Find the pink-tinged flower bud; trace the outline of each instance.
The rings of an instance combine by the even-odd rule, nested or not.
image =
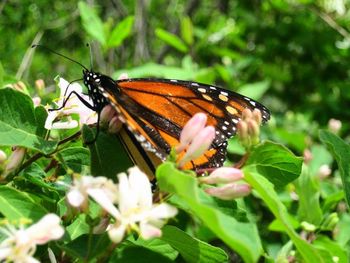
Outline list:
[[[319,169],[318,174],[319,178],[322,180],[328,177],[332,172],[332,171],[329,166],[330,165],[325,164],[323,165],[321,165]]]
[[[247,120],[253,118],[253,114],[251,110],[247,108],[243,110],[242,113],[242,118],[243,120]]]
[[[27,90],[26,85],[21,81],[18,82],[14,84],[13,83],[13,88],[16,90],[23,92],[26,92]]]
[[[251,119],[247,121],[248,129],[248,134],[252,137],[258,137],[260,133],[260,129],[259,126],[255,120]]]
[[[334,118],[330,119],[328,123],[328,127],[330,131],[336,134],[338,133],[342,126],[342,122],[340,120],[334,119],[332,119]]]
[[[112,134],[118,133],[122,126],[122,123],[119,117],[118,116],[114,116],[109,123],[109,124],[108,132],[110,133],[114,133]]]
[[[127,79],[129,78],[127,73],[122,73],[118,78],[118,80],[122,80]]]
[[[200,131],[204,128],[207,121],[207,115],[203,113],[197,113],[188,121],[182,130],[180,136],[180,143],[181,144],[176,147],[176,152],[179,153],[185,149],[188,145]]]
[[[39,91],[43,90],[45,88],[45,84],[44,80],[40,79],[39,79],[35,81],[35,88]]]
[[[112,105],[107,105],[102,109],[100,117],[100,122],[102,125],[105,124],[109,123],[114,116],[116,115],[116,111],[114,109]]]
[[[21,147],[16,147],[15,149],[9,158],[5,170],[5,176],[17,169],[20,164],[21,164],[23,160],[25,155],[26,149]]]
[[[186,163],[191,160],[193,160],[199,157],[209,148],[215,137],[215,128],[212,126],[207,126],[198,133],[194,138],[183,158],[181,159],[179,163],[179,167],[181,167]]]
[[[6,153],[4,151],[0,150],[0,164],[2,164],[6,161],[7,157]]]
[[[253,114],[253,118],[259,126],[261,125],[262,121],[262,115],[260,110],[258,109],[254,109]]]
[[[210,195],[224,200],[230,200],[246,196],[251,193],[251,188],[249,185],[245,184],[239,184],[234,183],[230,184],[227,184],[223,186],[219,187],[214,187],[205,189],[205,192]]]
[[[304,159],[304,163],[307,164],[309,164],[313,158],[312,153],[309,149],[305,149],[303,155]]]
[[[32,99],[34,106],[35,107],[39,106],[41,102],[41,98],[39,97],[36,97],[32,98]]]
[[[203,183],[210,184],[222,184],[231,183],[239,180],[243,178],[243,174],[241,170],[236,168],[230,167],[222,167],[215,170],[208,176],[199,178],[199,181]]]
[[[248,126],[246,121],[240,120],[237,125],[237,133],[241,141],[245,141],[249,137],[248,134]]]

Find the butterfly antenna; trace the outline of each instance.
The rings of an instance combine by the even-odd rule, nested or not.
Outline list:
[[[87,42],[86,46],[89,47],[90,55],[90,64],[91,70],[89,71],[92,71],[93,67],[93,61],[92,50],[92,46],[88,43]]]
[[[79,65],[86,70],[88,70],[84,65],[77,61],[64,55],[57,52],[45,46],[39,44],[36,44],[32,45],[32,49],[33,48],[39,47],[47,50],[50,52],[62,57],[75,63]]]

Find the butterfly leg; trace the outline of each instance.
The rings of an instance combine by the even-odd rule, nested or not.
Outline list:
[[[64,100],[62,104],[59,108],[53,109],[49,109],[49,111],[55,111],[63,109],[70,98],[73,94],[77,96],[80,101],[88,108],[94,111],[98,110],[97,109],[94,105],[92,105],[87,101],[79,94],[75,91],[72,91]]]

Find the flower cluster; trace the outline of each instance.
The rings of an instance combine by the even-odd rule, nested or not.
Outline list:
[[[0,228],[0,233],[6,237],[0,244],[0,261],[2,262],[6,260],[6,262],[29,262],[33,263],[40,262],[33,257],[36,250],[36,245],[42,245],[52,240],[57,240],[61,238],[64,234],[64,230],[60,223],[60,219],[57,215],[53,214],[46,214],[41,220],[27,228],[26,229],[22,223],[17,229],[15,226],[8,224]]]
[[[260,127],[260,126],[262,122],[262,115],[260,111],[261,110],[255,109],[252,111],[249,109],[244,109],[242,113],[242,119],[238,122],[237,127],[237,131],[241,144],[248,150],[253,146],[259,143]]]
[[[180,137],[180,143],[175,149],[178,154],[185,150],[187,150],[179,160],[178,165],[181,169],[186,163],[199,157],[210,147],[215,137],[215,128],[212,126],[206,126],[207,118],[206,114],[202,113],[197,113],[187,122],[182,131]],[[231,167],[222,167],[215,170],[208,176],[199,178],[199,182],[207,184],[215,184],[220,186],[207,188],[205,190],[208,194],[222,199],[227,200],[245,196],[249,194],[251,190],[250,186],[246,184],[235,183],[242,179],[244,175],[241,170]]]
[[[161,232],[160,228],[165,224],[165,220],[174,216],[177,214],[177,209],[165,203],[157,204],[153,204],[151,185],[147,176],[136,167],[128,169],[128,175],[125,173],[118,174],[118,185],[114,184],[112,181],[102,177],[91,177],[83,176],[74,180],[73,185],[67,195],[67,200],[72,206],[87,209],[88,197],[93,199],[113,218],[114,222],[108,226],[107,230],[111,240],[116,243],[120,242],[128,231],[134,230],[139,233],[142,238],[147,239],[160,236]]]
[[[212,126],[205,126],[207,121],[207,115],[203,113],[197,113],[188,121],[181,132],[180,137],[180,143],[175,149],[177,154],[179,154],[185,150],[186,150],[178,162],[178,166],[181,168],[188,162],[197,158],[204,154],[205,151],[209,148],[215,137],[215,128]]]

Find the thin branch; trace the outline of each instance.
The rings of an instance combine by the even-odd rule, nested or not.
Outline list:
[[[32,156],[32,157],[22,164],[22,165],[18,170],[16,174],[16,175],[20,173],[23,170],[42,157],[47,156],[49,156],[55,153],[61,149],[57,148],[55,151],[47,155],[45,155],[42,153],[38,153]],[[64,139],[59,142],[58,141],[58,146],[59,146],[67,142],[71,141],[75,139],[81,135],[81,133],[80,131]]]
[[[27,50],[23,58],[20,66],[16,74],[16,78],[17,80],[21,80],[25,71],[29,66],[31,63],[34,52],[34,49],[31,47],[35,44],[39,43],[41,38],[42,38],[44,32],[43,31],[39,31],[34,38],[31,44]]]
[[[345,38],[350,41],[350,33],[345,29],[338,24],[330,15],[315,8],[311,8],[313,7],[309,8],[315,13],[325,22],[331,27],[335,30],[341,35]]]

